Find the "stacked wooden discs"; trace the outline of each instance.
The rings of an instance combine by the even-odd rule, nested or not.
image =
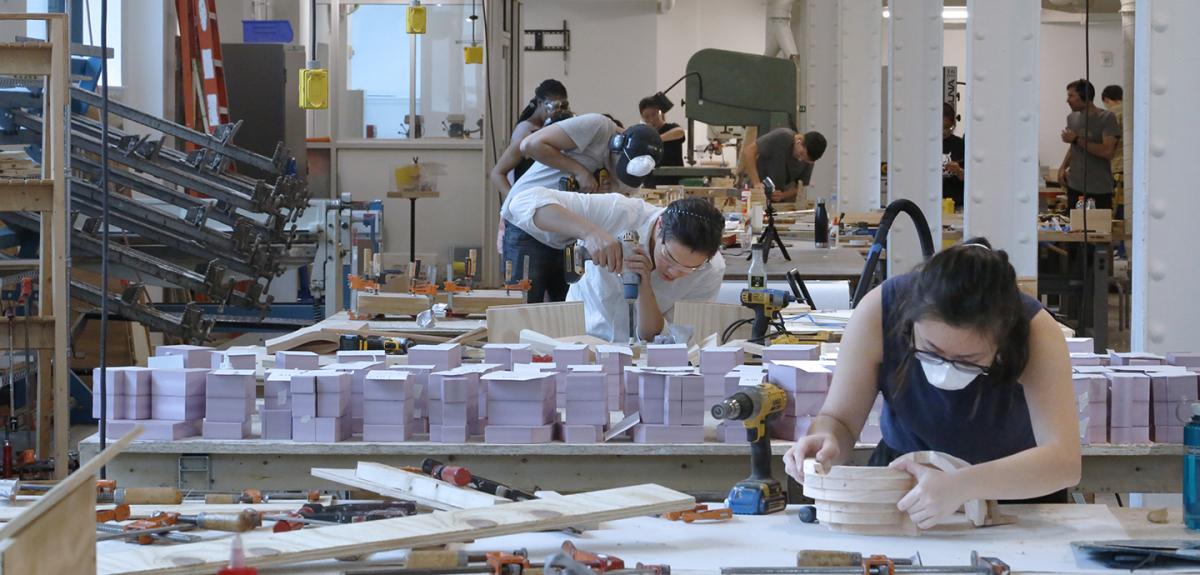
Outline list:
[[[913,533],[915,528],[907,514],[898,510],[897,504],[915,485],[915,479],[907,472],[880,467],[833,466],[827,473],[819,473],[817,461],[811,459],[804,461],[804,495],[814,499],[818,521],[834,531],[863,534],[882,534]]]

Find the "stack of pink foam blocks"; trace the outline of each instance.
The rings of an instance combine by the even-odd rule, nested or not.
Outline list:
[[[219,369],[208,373],[205,389],[206,402],[203,435],[207,439],[244,439],[250,435],[252,415],[255,411],[256,387],[255,370]]]
[[[149,420],[152,415],[150,370],[146,368],[132,367],[110,367],[106,369],[105,409],[108,422],[106,430],[109,438],[118,438],[144,420]],[[92,401],[93,409],[93,417],[99,418],[101,414],[101,371],[98,367],[93,373]]]
[[[291,382],[292,420],[292,436],[295,441],[314,442],[340,442],[350,437],[349,409],[351,397],[351,374],[343,371],[315,370],[293,375]]]
[[[323,369],[327,370],[345,372],[351,375],[351,386],[349,410],[347,423],[348,427],[348,434],[363,433],[363,386],[366,375],[373,371],[385,369],[386,365],[385,360],[377,360],[375,355],[360,355],[363,353],[355,351],[356,355],[342,356],[343,352],[339,352],[339,362],[327,365]],[[342,362],[343,359],[352,361]]]
[[[1091,373],[1075,373],[1073,377],[1073,385],[1077,406],[1080,429],[1081,442],[1085,444],[1107,443],[1108,423],[1108,380],[1103,374]]]
[[[557,422],[556,399],[556,374],[532,370],[518,371],[496,371],[482,376],[482,380],[486,386],[487,414],[485,433],[485,443],[521,444],[546,443],[552,440]]]
[[[555,347],[552,353],[553,360],[556,370],[556,395],[558,408],[565,408],[566,395],[566,377],[571,371],[571,366],[592,365],[592,353],[589,347],[583,344],[563,344]]]
[[[743,364],[734,366],[724,377],[724,392],[718,402],[733,395],[743,387],[752,387],[767,382],[768,376],[766,367],[759,365],[747,365]],[[718,440],[728,443],[743,443],[747,441],[746,429],[740,421],[730,422],[721,420],[716,429]]]
[[[1182,368],[1177,371],[1154,371],[1149,373],[1151,384],[1152,440],[1161,443],[1183,443],[1183,428],[1191,418],[1191,405],[1199,400],[1197,373]]]
[[[416,393],[412,374],[404,371],[394,370],[376,370],[366,374],[363,385],[364,416],[363,441],[397,442],[410,441],[416,427],[414,421],[415,408],[419,395]]]
[[[319,357],[313,352],[276,352],[274,367],[265,374],[264,387],[263,407],[260,412],[261,434],[262,439],[292,439],[293,407],[291,391],[293,377],[319,368]]]
[[[560,402],[565,405],[565,424],[563,430],[563,440],[567,443],[600,443],[610,421],[611,405],[609,401],[607,377],[603,365],[570,365],[570,371],[560,376],[566,381]]]
[[[445,371],[436,371],[429,375],[429,431],[430,441],[450,443],[465,443],[471,438],[482,434],[486,419],[482,417],[480,404],[482,399],[480,376],[478,371],[456,368]]]
[[[689,368],[649,368],[631,370],[637,377],[638,385],[637,402],[642,422],[633,428],[633,440],[639,443],[700,443],[704,441],[704,378]]]
[[[527,344],[516,344],[490,343],[483,346],[485,363],[499,365],[501,370],[508,371],[513,369],[514,364],[527,364],[532,362],[533,354],[531,346]]]
[[[1116,444],[1150,443],[1150,405],[1151,379],[1146,374],[1129,371],[1110,371],[1105,374],[1108,380],[1110,394],[1109,431],[1109,442]]]
[[[616,411],[624,411],[630,413],[625,406],[625,383],[626,369],[632,365],[632,349],[626,346],[612,345],[598,345],[596,349],[598,364],[602,366],[602,370],[606,378],[606,387],[610,408]]]
[[[832,372],[821,362],[815,361],[775,360],[768,364],[768,373],[769,381],[786,391],[788,401],[784,413],[770,424],[773,438],[793,441],[806,435],[814,417],[819,414],[829,389],[832,379]]]

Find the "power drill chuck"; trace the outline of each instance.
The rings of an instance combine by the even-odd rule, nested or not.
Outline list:
[[[753,401],[744,393],[740,392],[714,405],[711,409],[711,413],[715,419],[735,421],[744,420],[750,417],[753,411]]]

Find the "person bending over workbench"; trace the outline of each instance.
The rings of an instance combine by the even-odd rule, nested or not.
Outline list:
[[[716,301],[726,265],[718,251],[725,222],[721,214],[706,198],[688,198],[675,201],[663,208],[615,193],[586,195],[535,187],[510,201],[501,215],[547,245],[562,248],[577,239],[582,239],[593,260],[585,264],[583,278],[569,288],[567,301],[584,301],[587,334],[609,341],[624,343],[630,339],[628,305],[624,297],[620,273],[625,266],[641,275],[637,303],[637,334],[642,341],[664,332],[677,301]],[[620,236],[631,229],[638,232],[641,245],[631,254],[623,254]]]
[[[799,195],[800,187],[809,185],[814,163],[822,157],[827,146],[826,138],[818,132],[812,131],[801,134],[787,128],[778,128],[748,143],[744,151],[745,165],[742,169],[750,181],[752,187],[761,187],[763,178],[770,177],[777,187],[771,201],[776,202],[794,202]]]
[[[542,188],[558,189],[563,178],[573,178],[578,192],[617,191],[631,193],[662,159],[662,142],[656,131],[649,126],[639,125],[623,130],[611,119],[601,114],[590,113],[556,122],[526,137],[521,147],[523,154],[535,160],[535,164],[516,182],[504,200],[504,207],[531,189]],[[549,247],[528,234],[518,225],[510,220],[503,225],[502,258],[512,275],[504,280],[511,284],[523,279],[524,261],[528,255],[531,287],[527,302],[563,301],[567,292],[562,250]],[[602,184],[598,174],[602,168],[609,175]]]
[[[1081,471],[1080,441],[1068,350],[1058,323],[1032,298],[1019,292],[1014,269],[1004,252],[993,250],[987,240],[976,238],[938,253],[917,272],[891,278],[865,296],[846,327],[829,396],[809,432],[783,456],[787,474],[803,483],[803,459],[812,457],[828,467],[848,461],[878,392],[883,394],[882,437],[870,459],[870,465],[890,465],[913,474],[918,484],[897,504],[923,530],[952,515],[966,501],[977,499],[1017,500],[1039,498],[1039,502],[1068,503],[1065,489],[1078,483]],[[946,452],[972,465],[952,473],[909,462],[892,462],[903,454],[926,450]]]

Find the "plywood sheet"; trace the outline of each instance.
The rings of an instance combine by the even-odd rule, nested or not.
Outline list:
[[[735,321],[741,319],[751,319],[755,316],[753,310],[742,305],[692,301],[676,302],[672,323],[680,325],[692,326],[695,330],[688,345],[698,345],[711,335],[715,334],[719,337],[727,327]],[[729,339],[748,339],[751,333],[749,323],[735,330]]]
[[[370,462],[359,462],[356,469],[331,469],[313,468],[312,475],[390,497],[409,499],[436,509],[444,510],[492,506],[510,502],[510,500],[486,493],[459,487],[431,477],[382,464]]]
[[[583,302],[556,302],[554,303],[528,304],[493,307],[487,310],[488,342],[493,343],[519,343],[521,330],[532,330],[553,338],[582,335],[586,333]]]

